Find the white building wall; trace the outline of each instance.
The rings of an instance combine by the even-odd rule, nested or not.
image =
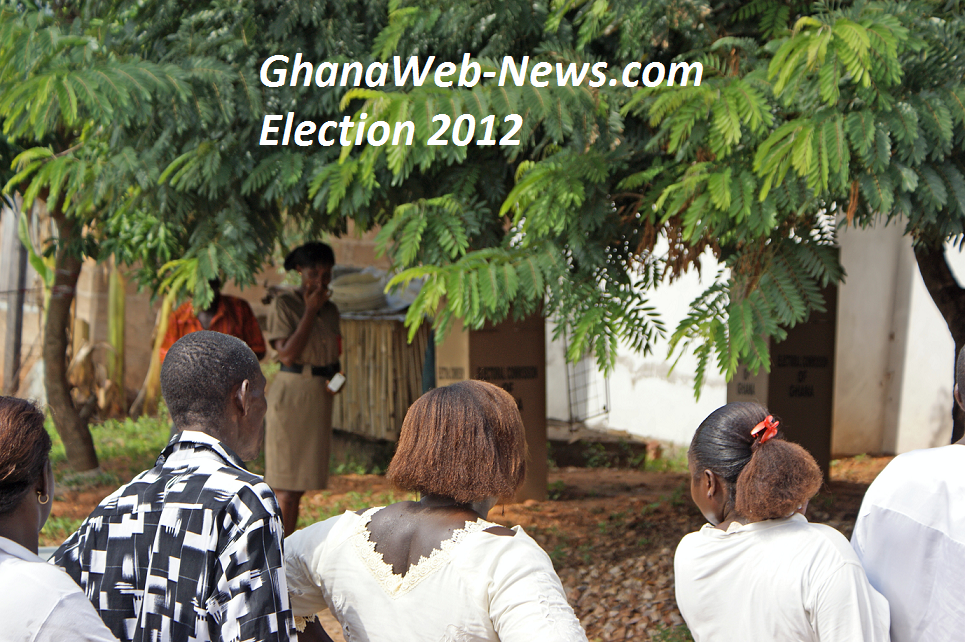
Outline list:
[[[840,257],[846,272],[845,282],[839,286],[833,420],[832,452],[836,454],[876,453],[888,450],[884,442],[887,418],[898,406],[900,385],[894,387],[891,382],[902,373],[891,370],[892,363],[903,358],[905,332],[901,329],[907,324],[910,278],[898,279],[908,274],[907,256],[903,256],[904,245],[900,226],[894,225],[866,230],[843,229],[839,231]]]
[[[951,436],[955,353],[954,344],[946,323],[931,299],[915,263],[911,289],[911,317],[906,340],[907,348],[901,387],[901,404],[895,451],[900,452],[948,444]],[[960,284],[965,274],[965,255],[951,244],[946,244],[946,258]],[[906,241],[908,255],[913,259],[910,242]]]
[[[5,361],[7,322],[9,312],[16,303],[14,274],[8,273],[12,262],[3,259],[12,258],[19,249],[20,243],[18,233],[20,195],[15,195],[15,209],[10,208],[5,200],[0,200],[0,283],[0,365]],[[30,370],[40,359],[42,339],[42,319],[43,285],[38,275],[28,261],[25,284],[27,289],[24,299],[21,343],[20,382],[22,383]],[[19,396],[43,403],[46,398],[41,386],[39,395],[36,385],[31,388],[24,387]],[[7,386],[0,367],[0,388]]]
[[[920,275],[909,238],[905,237],[901,226],[892,225],[866,230],[842,229],[839,235],[842,262],[847,272],[846,283],[840,287],[837,333],[834,427],[832,449],[835,455],[866,453],[897,453],[949,443],[952,427],[951,414],[954,371],[954,345],[946,324],[927,291]],[[946,249],[949,263],[958,278],[965,274],[965,256],[950,244]]]
[[[726,402],[726,382],[712,364],[705,376],[704,383],[699,400],[695,399],[693,388],[696,359],[690,351],[684,354],[671,374],[672,360],[668,360],[668,339],[681,319],[686,315],[690,302],[707,288],[719,268],[709,254],[703,258],[704,280],[695,272],[690,272],[672,284],[663,286],[649,295],[650,302],[659,312],[667,330],[667,339],[657,342],[650,356],[644,356],[621,344],[615,368],[609,377],[610,405],[608,414],[586,421],[588,427],[626,432],[632,435],[688,445],[699,423],[711,412]],[[553,342],[551,338],[553,325],[547,321],[547,407],[549,419],[569,420],[566,386],[565,347],[561,341]],[[599,372],[594,371],[596,385],[602,388],[603,378]]]
[[[847,273],[845,282],[839,286],[832,441],[833,456],[867,453],[896,453],[948,443],[950,437],[954,354],[954,343],[919,274],[909,238],[904,236],[902,226],[892,225],[863,230],[840,229],[841,260]],[[726,384],[713,363],[698,401],[693,395],[693,377],[697,359],[688,351],[671,374],[666,341],[660,341],[647,358],[621,345],[616,366],[609,379],[610,403],[608,414],[587,421],[587,426],[626,432],[636,436],[688,444],[697,425],[712,411],[726,402]],[[710,282],[693,273],[650,294],[651,302],[661,313],[669,335],[686,313],[689,304]],[[553,323],[547,322],[547,408],[549,419],[569,420],[564,343],[551,341]],[[948,258],[955,274],[965,276],[965,255],[949,245]],[[705,275],[714,275],[718,267],[709,258],[703,262]],[[594,372],[598,384],[602,386],[602,374]]]
[[[900,390],[901,400],[898,416],[897,437],[894,445],[885,443],[888,451],[900,452],[949,444],[951,435],[955,353],[953,340],[944,320],[927,291],[915,263],[910,293],[910,308],[912,312],[907,330]],[[950,261],[961,262],[961,255],[957,251],[948,255]],[[911,248],[907,247],[907,254],[914,256]]]

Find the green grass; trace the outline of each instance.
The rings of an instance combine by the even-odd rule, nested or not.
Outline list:
[[[679,625],[671,628],[667,628],[660,626],[657,631],[651,635],[652,642],[694,642],[688,628],[684,625]]]
[[[342,475],[351,474],[362,475],[371,474],[380,475],[385,472],[383,468],[377,464],[370,464],[356,459],[353,455],[349,454],[346,460],[338,461],[333,456],[330,462],[330,475]]]
[[[111,420],[89,425],[100,465],[97,470],[78,473],[69,467],[62,441],[54,428],[52,420],[48,418],[46,426],[53,442],[50,456],[55,475],[57,492],[86,490],[96,487],[120,487],[142,471],[152,468],[158,456],[168,442],[170,435],[170,419],[163,405],[158,417],[142,417],[138,419]],[[417,498],[413,493],[391,492],[375,493],[371,491],[366,493],[352,492],[333,503],[315,507],[303,503],[299,527],[346,512]],[[43,541],[63,541],[79,527],[84,519],[50,516],[42,532]],[[332,461],[331,471],[337,475],[351,473],[366,474],[374,471],[356,461],[340,462]],[[264,474],[264,455],[260,454],[256,460],[246,463],[248,469],[257,474]]]
[[[157,458],[170,439],[170,418],[162,402],[157,417],[142,417],[138,419],[109,420],[89,425],[100,465],[97,470],[78,473],[69,467],[62,440],[55,430],[52,419],[48,417],[46,427],[52,440],[51,461],[54,469],[56,485],[62,490],[82,490],[98,486],[121,486],[143,471],[153,467]],[[364,464],[353,459],[339,461],[332,459],[330,466],[331,474],[380,474],[384,471],[377,466]],[[255,460],[246,463],[246,467],[255,474],[264,475],[265,469],[264,455],[262,451]]]
[[[668,497],[664,497],[665,500],[669,502],[671,506],[677,507],[681,507],[689,504],[690,500],[690,486],[689,482],[684,482],[674,489]]]
[[[558,568],[561,563],[568,557],[567,547],[561,544],[557,544],[548,554],[555,568]]]
[[[659,472],[688,473],[688,461],[686,449],[680,448],[673,455],[654,460],[647,460],[644,464],[644,469],[648,471]]]
[[[593,559],[593,547],[590,543],[586,543],[578,546],[577,551],[580,557],[585,564],[590,564]]]
[[[640,512],[641,516],[645,516],[654,512],[659,509],[662,505],[662,501],[666,500],[666,495],[659,501],[652,502],[642,507]]]
[[[565,492],[566,484],[562,480],[558,480],[553,482],[548,485],[548,498],[551,500],[558,500],[562,497],[564,490]]]
[[[50,516],[41,531],[40,536],[41,546],[47,542],[51,545],[58,545],[65,540],[76,531],[84,520],[81,518],[75,518]]]
[[[414,501],[418,499],[417,493],[398,491],[388,491],[377,493],[370,491],[363,493],[353,491],[331,504],[326,503],[320,506],[314,506],[309,502],[303,501],[297,525],[298,529],[338,515],[348,511],[359,511],[375,506],[383,506],[402,501]],[[326,492],[322,494],[323,501],[329,497],[330,493]]]
[[[646,463],[646,451],[642,449],[639,453],[634,454],[629,442],[621,439],[617,443],[618,447],[623,453],[627,460],[627,467],[644,470]]]
[[[557,462],[555,461],[553,444],[547,439],[547,465],[549,470],[554,470],[558,469]]]
[[[170,424],[166,410],[162,408],[158,417],[142,417],[137,420],[108,420],[98,424],[91,424],[90,429],[100,465],[98,470],[81,473],[72,470],[68,465],[62,440],[54,428],[52,419],[48,418],[46,426],[53,442],[50,456],[54,471],[56,484],[62,489],[79,490],[100,485],[120,486],[145,469],[151,468],[170,437]]]

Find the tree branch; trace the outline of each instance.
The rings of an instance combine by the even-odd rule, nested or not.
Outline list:
[[[965,345],[965,290],[958,283],[947,262],[943,245],[933,246],[918,245],[915,249],[915,255],[922,278],[929,293],[943,317],[957,346]]]

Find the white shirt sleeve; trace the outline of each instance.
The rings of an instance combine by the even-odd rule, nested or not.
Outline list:
[[[520,529],[511,539],[516,540],[495,558],[490,589],[490,617],[501,642],[587,642],[586,635],[567,600],[564,590],[548,556],[533,540]]]
[[[327,539],[336,523],[345,516],[337,516],[309,526],[294,533],[285,539],[285,567],[292,612],[295,617],[309,618],[315,614],[329,609],[323,589],[323,579],[319,572],[319,561],[322,557]]]
[[[62,642],[66,640],[81,642],[117,642],[117,639],[107,627],[83,593],[79,591],[65,595],[55,605],[37,631],[34,642]]]
[[[864,571],[858,563],[844,563],[836,572],[830,574],[816,588],[811,600],[809,618],[819,641],[833,642],[842,640],[870,642],[889,642],[890,615],[888,601],[870,585]]]

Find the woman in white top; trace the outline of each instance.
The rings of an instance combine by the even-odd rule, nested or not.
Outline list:
[[[689,450],[692,498],[710,524],[682,539],[675,554],[675,589],[678,606],[696,642],[733,640],[830,641],[887,641],[889,637],[889,610],[887,601],[871,587],[858,560],[843,534],[824,524],[810,524],[804,516],[808,502],[822,485],[822,473],[811,455],[800,446],[783,440],[777,433],[778,422],[763,407],[753,403],[731,403],[717,410],[700,423]]]
[[[46,563],[37,555],[39,533],[49,515],[54,488],[53,475],[49,460],[51,442],[44,426],[44,416],[35,406],[21,399],[0,396],[0,624],[0,638],[7,642],[60,642],[66,640],[86,642],[117,642],[81,590],[69,576],[57,567]]]
[[[339,621],[348,642],[419,640],[435,642],[503,641],[586,642],[586,638],[546,553],[519,526],[509,529],[485,520],[498,498],[512,498],[525,474],[525,441],[521,418],[513,398],[506,391],[485,382],[467,381],[430,391],[412,405],[404,420],[397,450],[387,474],[399,487],[421,493],[421,500],[338,516],[296,532],[285,540],[286,572],[294,616],[309,617],[328,608]]]

